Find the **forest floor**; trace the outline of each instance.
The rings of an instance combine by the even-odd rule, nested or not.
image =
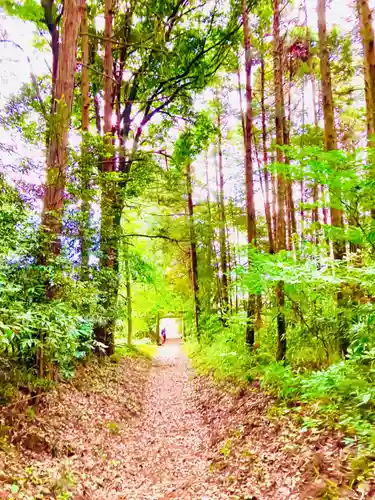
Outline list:
[[[0,498],[14,499],[105,500],[181,499],[192,500],[249,499],[372,498],[374,494],[366,482],[367,490],[355,492],[347,487],[349,483],[347,457],[341,436],[326,432],[315,434],[303,432],[289,417],[272,416],[273,400],[255,386],[240,391],[214,385],[206,378],[195,376],[179,343],[161,346],[153,362],[140,358],[123,358],[120,362],[83,366],[70,383],[61,384],[34,407],[22,405],[15,409],[7,408],[2,419],[8,426],[9,445],[4,439],[0,444]]]

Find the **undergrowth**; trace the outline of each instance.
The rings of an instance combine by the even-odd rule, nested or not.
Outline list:
[[[112,360],[119,359],[123,357],[144,357],[150,359],[154,357],[157,351],[157,346],[152,344],[145,344],[141,344],[125,345],[117,346],[115,354],[111,358]]]
[[[338,359],[330,365],[326,365],[314,370],[301,367],[300,359],[297,364],[290,360],[286,363],[275,362],[273,355],[261,346],[252,351],[244,342],[243,335],[242,319],[234,318],[224,330],[219,324],[211,324],[207,333],[202,335],[200,343],[192,338],[186,345],[187,354],[192,358],[193,364],[198,373],[212,376],[216,381],[227,380],[237,385],[245,385],[255,380],[259,381],[260,387],[276,397],[276,407],[273,411],[274,416],[278,414],[277,407],[283,415],[288,414],[301,423],[301,431],[325,429],[341,430],[345,436],[345,444],[357,450],[360,455],[365,456],[372,461],[375,457],[375,350],[365,345],[357,346],[353,345],[349,350],[346,359]]]

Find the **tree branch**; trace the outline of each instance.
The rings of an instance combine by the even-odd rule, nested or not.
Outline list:
[[[187,242],[190,240],[180,240],[164,235],[149,235],[143,234],[132,233],[128,234],[124,234],[121,236],[125,238],[130,237],[139,237],[153,239],[164,239],[178,244],[179,243]]]

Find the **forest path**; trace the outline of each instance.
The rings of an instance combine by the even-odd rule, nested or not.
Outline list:
[[[158,353],[154,360],[144,398],[143,416],[130,427],[131,435],[126,441],[128,466],[125,470],[126,478],[122,477],[122,488],[118,498],[125,498],[129,500],[178,498],[179,499],[224,499],[230,497],[220,493],[214,483],[210,481],[212,475],[209,471],[209,428],[204,423],[194,400],[194,389],[191,379],[193,373],[179,341],[171,341],[165,345],[158,348]]]
[[[267,409],[272,409],[272,398],[253,385],[243,388],[214,384],[206,377],[196,377],[179,343],[170,341],[159,349],[153,361],[138,356],[95,362],[79,367],[72,381],[60,385],[41,400],[36,414],[21,398],[18,407],[10,406],[8,416],[17,424],[11,431],[14,445],[0,448],[0,498],[14,499],[101,500],[165,500],[173,498],[183,500],[294,500],[313,498],[365,498],[347,487],[348,481],[347,454],[339,436],[329,431],[318,433],[303,433],[290,417],[280,414],[270,419]],[[15,497],[11,492],[16,491],[20,494]]]

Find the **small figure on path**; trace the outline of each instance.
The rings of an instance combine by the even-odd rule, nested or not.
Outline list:
[[[162,341],[162,345],[164,345],[166,342],[166,330],[164,327],[161,332]]]

